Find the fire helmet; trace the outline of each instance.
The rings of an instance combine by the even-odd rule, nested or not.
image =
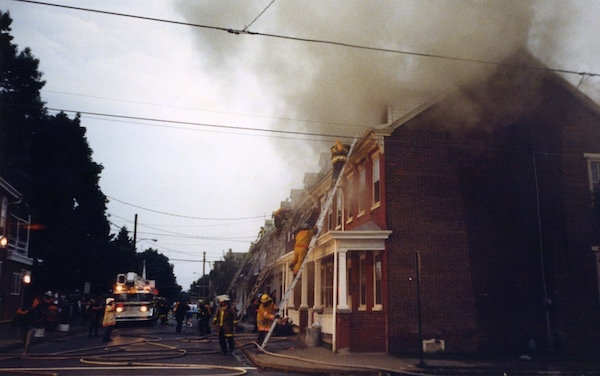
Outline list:
[[[261,303],[264,303],[268,302],[272,300],[270,296],[267,294],[263,294],[261,297]]]

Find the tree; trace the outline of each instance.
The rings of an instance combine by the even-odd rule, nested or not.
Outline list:
[[[29,213],[38,231],[32,231],[30,238],[30,255],[35,259],[33,284],[36,291],[52,289],[67,291],[81,290],[86,282],[95,283],[104,279],[103,275],[106,271],[97,267],[98,263],[103,257],[110,239],[108,221],[106,217],[106,197],[101,191],[98,184],[102,166],[92,161],[92,152],[85,137],[86,130],[80,124],[79,115],[72,119],[63,113],[52,116],[48,115],[40,96],[40,91],[44,84],[38,71],[39,61],[33,57],[28,48],[19,54],[9,33],[12,21],[8,13],[0,13],[0,174],[8,179],[24,196],[24,204],[13,209],[24,217]]]
[[[176,279],[173,270],[173,265],[169,263],[169,261],[167,257],[159,253],[156,249],[149,248],[143,252],[136,254],[137,262],[137,270],[140,275],[145,266],[147,279],[155,280],[157,289],[160,296],[165,297],[169,300],[173,300],[176,299],[182,288],[176,283]]]
[[[217,295],[226,293],[230,284],[241,265],[242,260],[233,253],[231,249],[223,255],[223,261],[216,261],[214,267],[210,274],[210,279],[213,292]]]

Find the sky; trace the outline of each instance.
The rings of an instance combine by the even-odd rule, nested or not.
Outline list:
[[[40,94],[50,112],[79,112],[94,161],[104,166],[99,186],[108,199],[107,210],[113,235],[125,225],[132,235],[137,214],[137,251],[154,248],[169,258],[180,286],[185,290],[229,250],[246,253],[264,223],[294,189],[302,189],[304,173],[319,171],[318,157],[339,139],[345,141],[385,122],[387,106],[411,102],[408,98],[449,89],[464,82],[482,79],[489,69],[524,48],[549,68],[568,72],[560,75],[598,103],[600,96],[600,22],[600,2],[592,0],[478,0],[258,0],[254,1],[160,0],[49,0],[44,4],[7,0],[0,0],[0,10],[11,12],[13,41],[21,50],[28,47],[39,61],[46,85]]]

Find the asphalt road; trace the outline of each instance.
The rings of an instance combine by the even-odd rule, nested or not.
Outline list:
[[[9,374],[46,375],[108,375],[112,376],[127,375],[280,375],[290,376],[295,374],[257,369],[244,355],[240,349],[236,349],[233,354],[221,355],[217,337],[213,335],[205,337],[199,336],[194,320],[194,327],[185,327],[182,333],[175,333],[175,325],[163,326],[135,326],[117,327],[113,332],[113,342],[103,343],[100,338],[88,338],[87,334],[76,334],[64,337],[52,338],[52,333],[46,333],[49,337],[42,343],[38,343],[31,347],[29,354],[22,355],[20,350],[0,355],[0,375]],[[256,335],[249,333],[238,333],[239,336]],[[77,333],[76,327],[72,332]]]

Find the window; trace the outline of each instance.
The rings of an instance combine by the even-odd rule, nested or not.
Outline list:
[[[353,212],[352,208],[353,206],[354,188],[353,179],[354,175],[350,174],[348,178],[347,185],[346,199],[346,203],[345,207],[347,212],[347,222],[348,222],[352,221],[353,217]]]
[[[21,289],[22,276],[21,273],[13,272],[11,282],[10,294],[13,295],[20,295]]]
[[[364,205],[363,203],[366,192],[366,172],[364,166],[360,168],[359,173],[359,183],[358,190],[359,190],[357,199],[358,205],[358,215],[364,214]]]
[[[324,264],[323,262],[321,271],[322,275],[322,303],[325,308],[333,308],[333,263],[334,262],[330,261]]]
[[[342,190],[338,189],[336,200],[336,229],[341,229],[343,220],[343,197]]]
[[[361,254],[359,261],[359,310],[365,310],[367,302],[367,281],[366,258],[365,254]]]
[[[372,189],[372,202],[373,206],[378,206],[380,202],[380,160],[379,155],[375,155],[373,159],[372,172],[372,180],[373,184]]]
[[[7,222],[8,203],[8,199],[6,197],[2,197],[2,200],[0,212],[0,236],[3,232],[2,230],[6,228]]]
[[[590,183],[591,191],[594,192],[600,192],[600,161],[589,160],[590,176]]]
[[[382,252],[377,250],[374,254],[374,310],[381,310],[383,302],[382,281]]]
[[[588,169],[590,192],[600,192],[600,154],[594,153],[584,153],[584,157],[587,158]]]

